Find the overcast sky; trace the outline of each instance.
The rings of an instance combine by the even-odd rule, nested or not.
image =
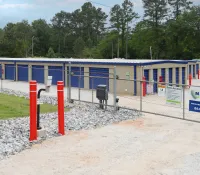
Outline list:
[[[2,28],[9,22],[18,22],[24,19],[29,20],[27,21],[31,22],[36,19],[40,18],[45,19],[49,22],[56,13],[61,11],[62,10],[69,12],[71,12],[76,9],[82,7],[80,6],[88,0],[0,0],[0,27]],[[108,6],[112,6],[115,4],[121,4],[123,0],[92,0],[92,1],[107,5]],[[143,13],[142,4],[142,0],[131,0],[134,4],[135,11],[141,15],[141,17]],[[109,13],[110,8],[108,7],[103,6],[95,4],[94,3],[95,6],[100,7],[106,12]],[[200,0],[191,0],[196,4],[200,4]]]

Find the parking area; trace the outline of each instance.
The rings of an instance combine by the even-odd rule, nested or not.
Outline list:
[[[9,159],[0,162],[0,174],[3,175],[11,174],[20,175],[36,175],[34,174],[53,175],[79,175],[83,174],[92,175],[146,175],[155,175],[159,174],[170,175],[181,175],[185,174],[189,175],[198,174],[200,170],[200,140],[199,135],[200,129],[199,124],[183,121],[147,114],[135,121],[126,121],[101,128],[93,130],[73,131],[67,132],[65,136],[48,140],[16,155]]]

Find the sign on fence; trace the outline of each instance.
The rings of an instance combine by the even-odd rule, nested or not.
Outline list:
[[[189,111],[198,112],[200,112],[200,88],[198,87],[190,87],[190,96],[189,107]]]
[[[153,94],[153,84],[147,84],[147,94]]]
[[[166,94],[166,86],[161,84],[158,84],[158,96],[163,96],[163,98]]]
[[[181,107],[182,101],[182,88],[178,87],[167,86],[166,93],[166,100],[167,104],[173,105]]]

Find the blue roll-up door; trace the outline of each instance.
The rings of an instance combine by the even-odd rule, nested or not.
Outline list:
[[[10,80],[15,80],[15,65],[13,64],[6,64],[5,67],[5,79]]]
[[[185,84],[185,76],[186,78],[185,73],[185,67],[182,67],[182,84]]]
[[[146,79],[146,81],[149,81],[149,70],[144,70],[144,76]]]
[[[195,78],[195,65],[193,65],[193,78]]]
[[[178,87],[179,84],[179,68],[176,68],[176,83]]]
[[[108,85],[107,86],[108,91],[109,89],[109,68],[89,68],[90,84],[90,89],[96,89],[96,87],[100,84]],[[101,78],[91,78],[93,77],[103,77]]]
[[[18,81],[28,81],[28,65],[18,65]]]
[[[48,75],[51,76],[52,76],[52,83],[53,85],[57,85],[57,81],[63,81],[63,67],[61,66],[48,66]]]
[[[192,68],[190,64],[189,66],[189,74],[191,74],[192,70]]]
[[[80,70],[80,67],[71,67],[71,71],[73,74],[71,77],[71,86],[74,87],[79,87],[79,82],[80,84],[80,88],[84,88],[84,69],[82,66]]]
[[[0,78],[2,78],[2,65],[0,63]]]
[[[155,82],[153,87],[154,91],[155,94],[157,91],[157,87],[158,89],[157,85],[158,79],[158,70],[157,69],[153,69],[153,78]]]
[[[148,85],[149,81],[148,83],[149,79],[149,70],[144,70],[144,76],[147,82],[146,83],[146,87]],[[147,91],[147,87],[146,88],[146,93]]]
[[[33,65],[32,68],[32,80],[36,80],[38,84],[39,83],[44,83],[44,66],[37,65]]]
[[[172,68],[169,68],[169,83],[172,83],[172,79],[173,77],[172,72]]]
[[[161,71],[161,75],[164,83],[165,81],[165,68],[162,68]]]
[[[196,74],[198,74],[199,68],[199,64],[196,64]]]

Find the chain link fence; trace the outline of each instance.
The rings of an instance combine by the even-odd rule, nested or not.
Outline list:
[[[108,72],[90,72],[88,68],[85,72],[85,66],[76,66],[75,70],[72,65],[68,65],[66,68],[58,69],[50,68],[41,68],[37,67],[37,72],[45,72],[38,76],[38,88],[44,88],[45,84],[45,78],[52,73],[58,75],[58,77],[53,77],[53,85],[51,88],[49,95],[57,97],[57,89],[56,85],[57,81],[63,81],[65,84],[65,98],[71,103],[74,101],[91,103],[95,104],[99,104],[99,101],[96,96],[96,88],[99,84],[103,84],[107,86],[108,94],[108,98],[107,105],[113,107],[113,112],[119,108],[129,109],[135,111],[142,112],[174,118],[200,122],[199,111],[200,113],[200,105],[198,106],[200,99],[200,80],[193,80],[193,85],[189,87],[188,85],[176,84],[161,82],[153,82],[141,80],[137,80],[132,78],[125,78],[117,77],[118,73],[115,66]],[[28,92],[29,86],[27,82],[30,80],[30,73],[33,75],[30,71],[28,67],[21,66],[17,65],[18,69],[16,74],[16,67],[11,66],[7,69],[12,70],[6,77],[4,71],[1,72],[1,90],[4,88],[14,90]],[[193,112],[191,109],[191,98],[194,97],[192,102],[196,101],[197,105],[193,107]],[[24,72],[29,72],[29,76],[27,75],[22,76]],[[137,93],[135,94],[135,88],[137,88]],[[40,84],[39,80],[44,80]],[[21,77],[16,77],[20,74]]]

